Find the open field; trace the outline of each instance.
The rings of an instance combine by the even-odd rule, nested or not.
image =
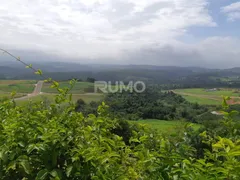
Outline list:
[[[113,90],[119,90],[117,89],[123,86],[119,85],[109,85],[98,83],[100,84],[96,84],[88,82],[77,82],[73,88],[70,92],[74,94],[90,93],[94,93],[94,86],[95,88],[95,85],[97,90],[106,87],[106,89],[110,91]],[[42,90],[42,92],[49,93],[57,93],[57,90],[52,88],[51,89],[51,84],[45,83],[44,84]],[[59,82],[60,86],[60,88],[69,87],[70,87],[68,82],[64,81],[65,82]]]
[[[233,89],[221,88],[215,91],[208,91],[202,88],[197,88],[193,89],[179,89],[172,91],[174,92],[181,95],[187,100],[190,102],[194,103],[198,103],[204,105],[221,105],[222,100],[222,96],[227,96],[231,97],[232,100],[231,100],[227,103],[232,104],[239,104],[240,102],[240,93],[239,89]]]
[[[79,99],[81,99],[85,101],[86,103],[90,103],[92,101],[101,101],[103,99],[103,95],[101,94],[96,94],[98,93],[94,94],[95,93],[91,94],[73,94],[72,97],[72,101],[75,102]],[[28,98],[24,100],[16,100],[17,105],[23,105],[27,103],[29,101],[35,102],[44,100],[45,101],[53,102],[56,95],[52,94],[43,94],[33,97]]]
[[[94,89],[94,83],[84,82],[77,82],[74,87],[71,91],[71,93],[76,94],[80,94],[86,92],[92,91],[93,93]],[[52,84],[44,83],[42,90],[42,92],[51,93],[57,93],[57,90],[53,88],[50,87],[51,85]],[[70,87],[69,83],[67,82],[59,82],[60,86],[61,87],[59,88]]]
[[[30,80],[0,80],[0,90],[1,92],[10,93],[14,91],[16,91],[18,93],[30,93],[34,90],[35,84],[38,82],[33,80],[32,81]]]
[[[5,97],[9,97],[10,95],[11,94],[0,90],[0,98]]]
[[[0,91],[7,92],[11,92],[15,91],[18,93],[23,93],[27,94],[32,93],[37,83],[37,81],[19,80],[0,80]],[[94,83],[86,82],[76,82],[73,88],[70,92],[70,93],[74,94],[93,93],[94,93],[94,88],[95,84]],[[59,92],[54,88],[51,88],[51,83],[43,83],[43,85],[41,89],[41,92],[46,93],[50,93],[55,94]],[[96,84],[98,90],[99,89],[106,87],[106,90],[113,91],[119,90],[117,89],[121,87],[121,85],[118,86],[114,85]],[[65,88],[70,87],[69,82],[67,81],[61,81],[63,82],[59,82],[60,86],[60,88]]]
[[[11,92],[16,91],[17,93],[15,97],[16,99],[17,104],[20,105],[25,104],[30,100],[34,102],[43,100],[47,100],[51,102],[54,101],[54,97],[56,96],[57,92],[55,89],[51,88],[49,84],[44,83],[43,86],[39,86],[38,91],[39,92],[35,93],[34,88],[36,87],[37,81],[19,80],[0,80],[0,98],[6,98],[4,97],[10,98],[11,96]],[[82,99],[87,103],[91,102],[92,101],[99,101],[103,99],[103,94],[95,93],[84,93],[86,92],[90,89],[94,90],[94,85],[93,83],[83,82],[78,82],[74,87],[74,89],[70,92],[74,95],[72,95],[72,99],[73,101],[77,101],[78,99]],[[68,82],[60,82],[60,86],[63,87],[69,87]],[[30,97],[26,95],[31,94]],[[24,97],[19,99],[18,100],[19,97]],[[43,92],[40,94],[38,93]]]
[[[191,96],[187,95],[183,95],[184,98],[188,101],[192,103],[197,103],[201,105],[221,105],[222,99],[218,98],[220,99],[210,99],[202,97]]]
[[[180,121],[169,121],[153,119],[149,119],[145,120],[140,120],[136,122],[139,123],[151,126],[153,128],[165,133],[166,132],[173,132],[180,127],[185,126],[183,125],[187,123],[186,122]],[[200,125],[196,124],[192,124],[192,126],[195,130],[196,129],[200,128]]]
[[[0,98],[11,98],[11,93],[1,92],[0,90]],[[18,98],[28,95],[27,94],[23,93],[22,93],[18,93],[13,97]]]
[[[208,91],[202,88],[193,88],[191,89],[178,89],[173,91],[175,92],[182,93],[186,93],[199,95],[203,95],[220,96],[238,96],[240,95],[240,91],[238,89],[234,89],[220,88],[219,90],[213,91]]]
[[[11,92],[7,92],[3,91],[0,90],[0,98],[11,98]],[[28,94],[24,93],[17,93],[15,96],[15,98],[22,97]]]

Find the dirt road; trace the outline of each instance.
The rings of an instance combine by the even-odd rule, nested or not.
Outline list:
[[[32,94],[33,95],[37,95],[41,93],[41,91],[44,81],[38,81],[38,82]]]
[[[14,99],[16,100],[25,100],[31,97],[33,97],[38,95],[42,92],[41,91],[44,81],[38,81],[38,82],[35,86],[35,87],[34,91],[30,94],[27,94],[29,95],[22,97]]]

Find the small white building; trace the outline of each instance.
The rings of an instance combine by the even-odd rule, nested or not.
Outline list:
[[[224,115],[220,112],[214,111],[210,112],[215,115],[222,116],[220,115]]]

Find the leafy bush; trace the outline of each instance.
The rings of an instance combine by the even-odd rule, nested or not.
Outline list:
[[[196,122],[198,116],[208,111],[208,108],[199,105],[195,103],[193,104],[188,102],[181,96],[174,93],[170,91],[163,93],[157,88],[153,87],[151,88],[147,88],[145,92],[139,94],[135,92],[132,93],[128,92],[108,94],[105,99],[105,101],[110,107],[110,112],[116,117],[123,117],[123,114],[126,119],[132,120],[145,119],[151,119],[168,120],[185,119],[192,122]]]
[[[6,180],[11,179],[112,179],[207,179],[239,179],[240,175],[239,171],[240,165],[239,161],[240,151],[239,131],[232,120],[232,116],[236,113],[235,111],[225,112],[225,120],[220,125],[225,131],[207,130],[201,132],[200,136],[189,127],[179,131],[176,136],[165,136],[145,126],[134,123],[112,119],[108,111],[109,107],[103,102],[97,109],[97,115],[91,114],[85,116],[80,112],[75,111],[75,105],[71,103],[71,96],[67,96],[68,89],[65,90],[59,89],[60,94],[56,96],[56,102],[48,106],[42,102],[33,103],[29,106],[16,106],[13,100],[7,100],[0,104],[0,179]],[[67,102],[70,105],[63,107],[60,105]],[[223,138],[218,136],[222,132]],[[54,84],[58,89],[58,84]]]
[[[119,178],[137,177],[140,171],[134,166],[143,167],[145,163],[139,163],[137,157],[129,157],[135,153],[130,147],[126,146],[121,137],[110,132],[117,126],[116,121],[108,118],[104,111],[105,105],[100,106],[98,110],[99,116],[90,115],[85,119],[81,113],[74,112],[71,106],[63,110],[52,104],[48,109],[42,109],[42,105],[39,103],[34,104],[30,110],[23,107],[16,107],[10,102],[5,102],[1,107],[0,116],[1,114],[1,132],[0,136],[1,144],[0,156],[1,171],[0,175],[1,179],[93,179],[102,179],[106,178],[110,179]]]

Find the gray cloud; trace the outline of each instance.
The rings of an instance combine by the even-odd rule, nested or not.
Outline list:
[[[186,44],[179,42],[172,42],[171,44],[161,45],[155,45],[148,47],[146,47],[134,52],[127,52],[124,61],[129,63],[140,64],[164,65],[183,66],[197,66],[211,68],[228,68],[233,67],[240,66],[240,59],[239,61],[240,53],[240,48],[236,48],[239,43],[240,43],[240,39],[235,39],[228,37],[223,38],[221,37],[213,37],[204,40],[200,42],[193,44]]]
[[[237,45],[240,43],[240,39],[234,39],[230,37],[211,37],[197,43],[193,44],[188,44],[177,41],[171,42],[168,44],[163,45],[158,43],[150,44],[146,46],[136,50],[123,49],[123,55],[121,57],[113,59],[114,58],[105,58],[99,57],[96,62],[95,57],[84,58],[74,57],[70,58],[64,57],[56,52],[54,55],[48,54],[44,51],[41,52],[37,51],[25,51],[23,50],[19,51],[13,50],[11,51],[17,55],[20,55],[23,59],[29,62],[42,60],[49,61],[63,61],[76,62],[85,64],[87,63],[96,64],[133,64],[152,65],[175,66],[197,66],[211,68],[229,68],[239,66],[240,68],[240,49]],[[7,57],[4,56],[0,56],[0,61]]]

